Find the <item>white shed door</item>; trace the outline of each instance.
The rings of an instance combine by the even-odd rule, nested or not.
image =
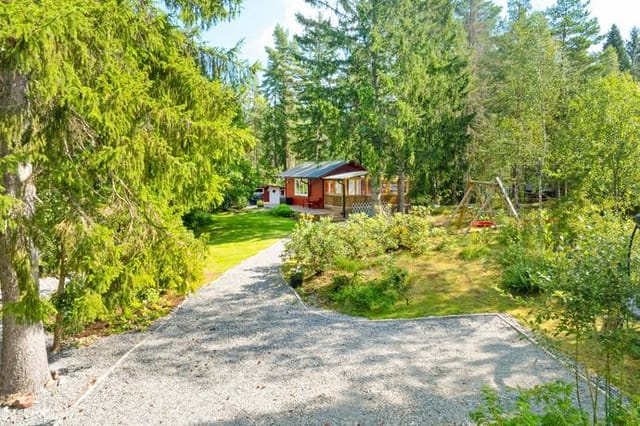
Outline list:
[[[280,204],[280,192],[279,190],[275,188],[271,188],[270,192],[269,201],[270,204]]]

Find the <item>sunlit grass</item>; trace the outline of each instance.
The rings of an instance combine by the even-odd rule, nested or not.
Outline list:
[[[221,213],[212,215],[212,223],[198,230],[207,236],[208,250],[204,271],[203,285],[216,279],[226,271],[248,258],[271,246],[279,240],[288,236],[294,228],[296,222],[292,219],[272,216],[265,210],[260,209],[246,212],[234,213]]]
[[[521,299],[516,298],[500,290],[501,271],[497,263],[483,256],[476,259],[464,260],[460,253],[471,245],[477,245],[476,236],[462,235],[448,235],[445,241],[434,239],[433,249],[422,255],[418,256],[403,252],[385,255],[385,261],[368,260],[371,266],[366,273],[373,275],[379,274],[390,263],[407,269],[410,273],[410,285],[408,295],[408,303],[403,299],[390,309],[364,313],[352,312],[328,302],[329,307],[351,314],[358,314],[377,319],[408,318],[483,313],[506,312],[520,318],[525,317],[528,311],[526,303]],[[307,291],[312,291],[321,296],[326,296],[330,280],[326,277],[304,285]]]

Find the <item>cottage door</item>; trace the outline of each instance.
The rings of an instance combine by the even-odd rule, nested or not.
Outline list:
[[[280,204],[280,195],[279,190],[275,188],[271,188],[270,193],[270,197],[269,197],[271,205],[272,204]]]

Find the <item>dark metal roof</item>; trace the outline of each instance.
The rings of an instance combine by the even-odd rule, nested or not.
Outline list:
[[[327,161],[318,163],[310,162],[306,162],[285,171],[279,175],[280,177],[307,178],[320,178],[329,174],[334,170],[344,165],[348,164],[348,162],[343,160],[336,160],[332,161]]]

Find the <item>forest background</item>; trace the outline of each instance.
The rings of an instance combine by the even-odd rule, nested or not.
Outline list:
[[[626,41],[614,25],[605,36],[583,0],[560,0],[546,11],[534,10],[528,0],[509,0],[505,16],[493,2],[482,0],[308,0],[318,14],[297,17],[304,31],[294,38],[277,26],[260,83],[256,67],[237,58],[237,50],[221,50],[200,42],[201,32],[239,13],[240,0],[201,1],[167,0],[160,9],[154,1],[6,1],[0,6],[0,165],[3,169],[0,209],[5,223],[0,231],[3,335],[0,394],[7,394],[40,388],[49,378],[42,322],[55,315],[55,332],[59,337],[99,318],[134,315],[142,306],[168,294],[189,292],[198,283],[202,245],[182,224],[182,217],[192,210],[243,207],[256,185],[275,181],[277,173],[302,160],[353,159],[370,168],[375,182],[392,175],[411,179],[411,198],[415,204],[454,203],[461,197],[467,178],[489,179],[499,175],[507,181],[517,205],[526,193],[549,194],[624,214],[638,210],[640,146],[640,30],[634,28]],[[58,295],[50,302],[39,298],[38,279],[41,272],[61,277]]]

